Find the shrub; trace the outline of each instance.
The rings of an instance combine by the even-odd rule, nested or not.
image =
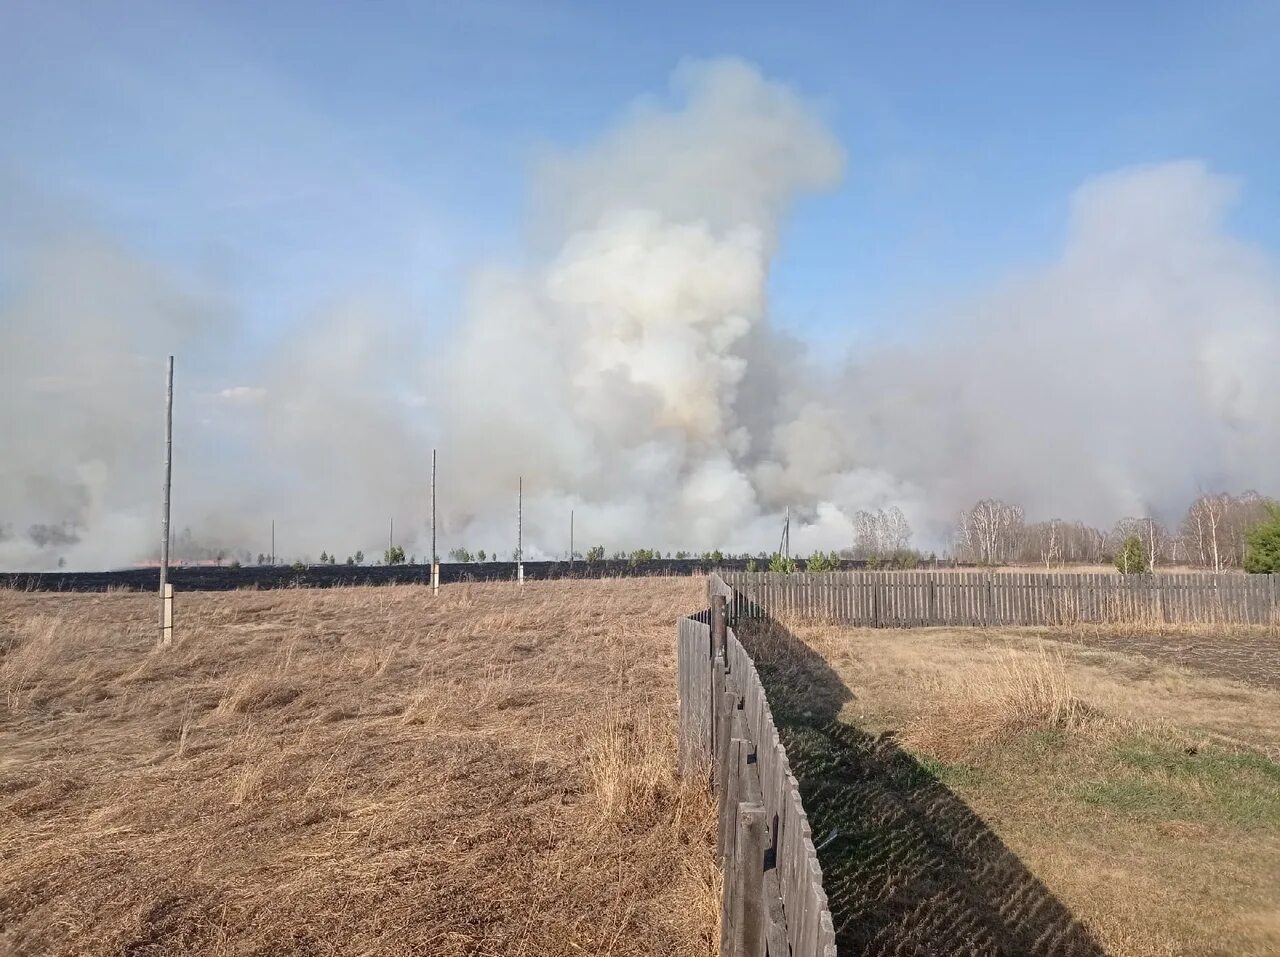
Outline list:
[[[1246,553],[1244,567],[1247,572],[1262,574],[1268,573],[1280,574],[1280,504],[1271,504],[1267,506],[1270,518],[1251,528],[1246,534]]]
[[[894,552],[889,556],[886,562],[886,567],[902,569],[913,569],[918,567],[921,563],[921,557],[919,553],[908,549],[903,549]]]
[[[482,563],[487,561],[487,555],[485,549],[479,549],[476,556],[477,561],[482,562]]]
[[[462,547],[452,549],[449,553],[449,557],[454,561],[460,563],[469,563],[473,561],[473,556],[468,550]],[[483,552],[480,552],[481,560],[483,560]]]
[[[586,561],[590,563],[603,561],[605,556],[604,548],[600,544],[589,548],[586,553]]]
[[[825,572],[838,570],[840,566],[840,560],[839,553],[835,551],[824,553],[820,551],[814,553],[806,562],[806,570],[814,572]]]
[[[1149,571],[1149,563],[1142,540],[1138,535],[1131,535],[1125,540],[1115,558],[1115,567],[1123,574],[1141,574]]]
[[[364,552],[358,550],[355,554],[354,558],[355,564],[363,564],[365,560]]]
[[[385,565],[397,565],[405,563],[406,557],[404,549],[400,546],[392,546],[384,551],[384,556],[383,560]]]
[[[629,557],[629,563],[632,568],[642,563],[652,561],[658,556],[653,550],[647,549],[634,549]]]
[[[305,563],[301,560],[296,560],[292,566],[293,570],[297,572],[301,572],[305,571],[307,567]]]
[[[770,557],[768,571],[776,573],[792,574],[796,572],[797,568],[796,562],[793,558],[785,557],[780,553],[776,552]]]
[[[746,566],[746,571],[750,573],[755,573],[758,569],[758,562],[754,559],[749,559]]]

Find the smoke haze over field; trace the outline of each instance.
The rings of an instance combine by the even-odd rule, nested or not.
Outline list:
[[[380,549],[390,515],[408,552],[426,554],[430,448],[441,449],[441,546],[513,550],[516,476],[524,475],[526,556],[563,554],[570,508],[575,509],[580,547],[760,550],[775,548],[785,507],[799,518],[793,549],[849,546],[854,511],[899,505],[924,544],[942,544],[958,510],[989,494],[1025,504],[1030,517],[1062,516],[1106,524],[1125,513],[1177,517],[1200,489],[1264,487],[1280,473],[1280,285],[1275,255],[1232,237],[1226,223],[1240,185],[1192,160],[1106,172],[1076,190],[1060,254],[880,345],[864,343],[843,362],[816,362],[769,321],[768,275],[788,212],[799,198],[837,186],[846,155],[809,102],[739,60],[689,63],[676,72],[671,97],[636,104],[592,145],[546,157],[535,171],[532,266],[483,268],[473,277],[456,331],[446,343],[426,341],[413,314],[392,299],[354,295],[248,362],[233,297],[208,278],[173,275],[69,214],[36,212],[0,224],[0,340],[6,400],[0,406],[0,567],[97,567],[141,560],[157,550],[164,355],[178,354],[174,524],[208,545],[264,552],[270,519],[278,521],[281,556]]]

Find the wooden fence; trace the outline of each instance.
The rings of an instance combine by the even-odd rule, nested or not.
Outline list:
[[[723,957],[836,957],[834,929],[810,827],[757,671],[725,618],[733,592],[718,575],[710,576],[711,613],[680,620],[677,627],[679,674],[679,760],[682,774],[709,778],[719,801],[718,847],[724,871],[720,952]]]
[[[1280,624],[1280,575],[1178,573],[1149,575],[919,571],[856,571],[798,574],[725,572],[722,579],[736,595],[733,615],[744,617],[762,615],[806,617],[874,627],[902,627],[940,625],[1058,625],[1082,622],[1099,623]]]

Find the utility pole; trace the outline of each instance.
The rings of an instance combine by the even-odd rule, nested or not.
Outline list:
[[[433,593],[438,594],[440,581],[440,572],[437,551],[436,504],[436,472],[437,454],[434,448],[432,454],[431,477],[431,578]]]
[[[571,569],[574,563],[574,510],[571,508],[570,519],[570,547],[569,562]]]
[[[391,557],[390,552],[394,545],[394,520],[393,516],[390,521],[388,544],[388,548],[387,563],[390,564]]]
[[[272,518],[271,525],[271,538],[270,561],[270,565],[274,567],[276,562],[275,539],[275,522]]]
[[[784,560],[789,559],[789,505],[785,512],[783,531],[779,550]]]
[[[170,532],[171,471],[172,459],[172,413],[174,358],[171,354],[168,358],[167,369],[164,472],[161,554],[159,577],[160,614],[160,644],[169,645],[172,641],[172,585],[168,583]]]
[[[524,577],[523,571],[522,540],[522,475],[518,479],[518,503],[517,526],[517,548],[516,552],[517,570],[517,581],[522,586]]]

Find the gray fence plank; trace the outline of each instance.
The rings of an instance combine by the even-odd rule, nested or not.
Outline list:
[[[1280,619],[1280,589],[1274,576],[1177,572],[1137,576],[1114,574],[1023,571],[1010,572],[876,571],[861,570],[823,573],[736,573],[731,578],[740,592],[734,600],[738,614],[763,613],[872,627],[969,626],[1043,626],[1075,623],[1198,624],[1267,624]]]
[[[721,953],[795,957],[799,953],[827,954],[825,929],[832,926],[809,824],[757,670],[731,627],[726,629],[722,654],[712,658],[710,627],[687,617],[677,627],[680,766],[683,774],[708,765],[714,768],[720,812],[717,842],[725,872],[722,923]],[[837,572],[800,578],[769,573],[739,574],[709,582],[708,597],[723,593],[734,583],[739,593],[727,598],[734,618],[760,608],[788,607],[796,615],[835,617],[837,603],[852,592]]]

